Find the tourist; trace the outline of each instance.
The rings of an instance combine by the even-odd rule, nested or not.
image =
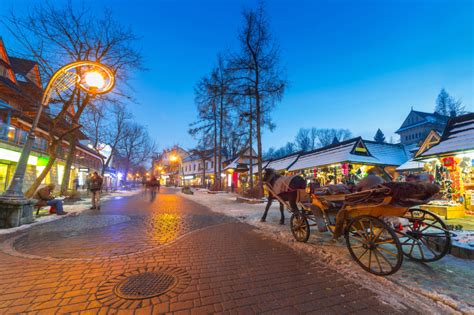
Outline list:
[[[57,199],[53,196],[52,192],[54,191],[55,185],[51,183],[44,187],[39,189],[36,194],[37,203],[36,206],[40,207],[48,205],[55,209],[56,214],[59,215],[63,215],[67,213],[68,212],[63,211],[63,203],[61,199]]]
[[[96,172],[94,172],[90,180],[90,190],[92,194],[92,207],[89,209],[95,209],[100,210],[100,198],[103,181],[102,177]]]

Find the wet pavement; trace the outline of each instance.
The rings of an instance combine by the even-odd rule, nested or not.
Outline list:
[[[409,306],[405,309],[392,307],[381,301],[375,294],[328,268],[312,258],[259,234],[250,226],[213,212],[202,206],[177,195],[174,190],[164,190],[153,200],[142,194],[131,197],[114,199],[103,205],[101,211],[88,211],[80,215],[33,227],[25,232],[2,238],[0,257],[0,313],[33,313],[58,314],[80,312],[91,314],[102,312],[115,313],[174,313],[178,314],[199,313],[308,313],[415,313]]]

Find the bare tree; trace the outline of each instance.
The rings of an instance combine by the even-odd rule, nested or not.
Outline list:
[[[98,106],[90,106],[82,119],[85,133],[91,142],[93,149],[102,157],[102,167],[101,174],[104,175],[105,171],[109,166],[114,155],[116,154],[118,146],[127,134],[126,133],[126,127],[132,116],[122,104],[117,104],[113,103],[108,105],[102,104]],[[107,157],[102,155],[101,153],[107,145],[108,146],[109,154]]]
[[[140,165],[151,158],[157,150],[157,145],[150,137],[146,128],[136,123],[126,122],[124,125],[124,133],[117,145],[117,154],[122,162],[125,177],[131,169]]]
[[[230,125],[230,105],[233,101],[234,95],[230,93],[230,88],[232,81],[223,57],[219,55],[216,66],[209,75],[202,78],[195,87],[195,99],[198,109],[198,120],[190,125],[189,133],[200,140],[201,145],[214,148],[214,165],[218,166],[214,170],[215,185],[220,191],[221,187],[221,179],[220,175],[222,171],[223,152],[226,130]]]
[[[247,9],[243,11],[243,26],[239,33],[239,39],[241,48],[239,53],[231,56],[230,65],[230,69],[234,72],[233,77],[242,82],[241,85],[243,87],[242,94],[249,93],[254,100],[257,148],[258,181],[262,192],[262,130],[265,125],[272,127],[270,116],[271,111],[275,105],[283,96],[286,85],[286,81],[283,77],[282,72],[279,66],[279,49],[272,37],[267,19],[265,13],[264,4],[260,2],[256,10],[251,10]]]
[[[24,51],[24,56],[38,61],[42,72],[43,82],[47,82],[56,69],[69,62],[84,60],[93,60],[102,62],[112,68],[119,84],[116,94],[105,97],[112,97],[123,96],[129,70],[141,67],[141,56],[131,45],[137,39],[132,31],[116,22],[109,11],[105,11],[102,16],[98,16],[84,6],[78,7],[69,2],[65,5],[57,6],[48,2],[42,2],[32,8],[30,12],[22,16],[13,11],[9,16],[2,19],[3,23],[21,45]],[[99,96],[94,99],[89,94],[81,93],[79,89],[73,87],[62,96],[52,101],[50,113],[54,113],[50,120],[49,127],[49,162],[25,195],[31,197],[52,167],[58,154],[58,148],[66,138],[69,142],[69,150],[63,180],[62,190],[66,189],[69,180],[70,170],[75,154],[75,146],[78,134],[80,117],[88,105],[105,96]]]
[[[300,128],[295,138],[295,142],[298,147],[298,149],[304,152],[306,152],[312,149],[313,149],[311,135],[311,131],[310,129]]]
[[[334,129],[330,128],[332,129],[317,129],[316,131],[317,137],[318,135],[319,144],[321,147],[329,145],[333,143],[335,138],[339,141],[341,141],[346,140],[352,137],[352,133],[347,129]]]

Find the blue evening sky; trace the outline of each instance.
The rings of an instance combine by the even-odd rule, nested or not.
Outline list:
[[[437,94],[443,86],[455,98],[461,98],[469,111],[474,111],[474,2],[454,0],[416,0],[306,1],[267,1],[268,14],[273,32],[281,47],[282,59],[290,85],[281,104],[276,109],[273,116],[277,127],[273,133],[264,132],[264,148],[280,146],[293,140],[299,127],[348,128],[356,135],[371,139],[379,127],[389,139],[401,124],[411,108],[423,111],[433,111]],[[254,5],[256,1],[192,0],[124,1],[85,0],[96,10],[102,10],[106,6],[111,8],[118,19],[132,27],[141,40],[138,44],[141,48],[148,71],[136,74],[133,84],[136,90],[139,103],[130,105],[137,121],[146,125],[161,147],[178,143],[189,149],[196,142],[187,134],[188,126],[196,117],[193,88],[198,79],[210,70],[218,52],[236,48],[236,38],[241,19],[241,7]],[[22,12],[34,1],[18,0],[0,0],[0,13],[11,7]],[[7,48],[16,47],[12,37],[0,25],[0,35],[4,37]]]

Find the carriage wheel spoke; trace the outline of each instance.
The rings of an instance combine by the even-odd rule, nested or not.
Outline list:
[[[377,251],[374,251],[374,255],[376,259],[376,261],[379,267],[380,271],[380,273],[383,273],[383,269],[380,263],[380,261],[378,257]]]
[[[364,237],[367,240],[369,240],[366,230],[365,225],[364,225],[362,220],[361,220],[357,222],[361,223],[359,224],[361,225]]]
[[[369,265],[368,263],[368,268],[371,269],[371,264],[372,254],[372,250],[369,250],[369,262],[368,260]]]
[[[375,234],[373,233],[374,229],[373,223],[374,222],[370,221],[370,239],[371,241],[375,239]]]
[[[378,251],[378,248],[375,248],[375,252],[376,250],[387,263],[392,269],[393,267],[393,266],[390,262],[382,253],[383,252]]]
[[[393,239],[388,239],[390,240],[378,241],[380,242],[376,242],[374,243],[378,245],[385,244],[393,244]]]
[[[390,251],[382,247],[378,247],[377,245],[376,249],[378,250],[379,249],[394,257],[397,257],[397,255]]]
[[[438,256],[429,245],[426,239],[425,241],[423,238],[419,240],[421,240],[421,241],[425,246],[434,256],[434,257]]]
[[[360,259],[367,253],[368,249],[364,249],[366,250],[358,257],[358,260],[362,260]]]

